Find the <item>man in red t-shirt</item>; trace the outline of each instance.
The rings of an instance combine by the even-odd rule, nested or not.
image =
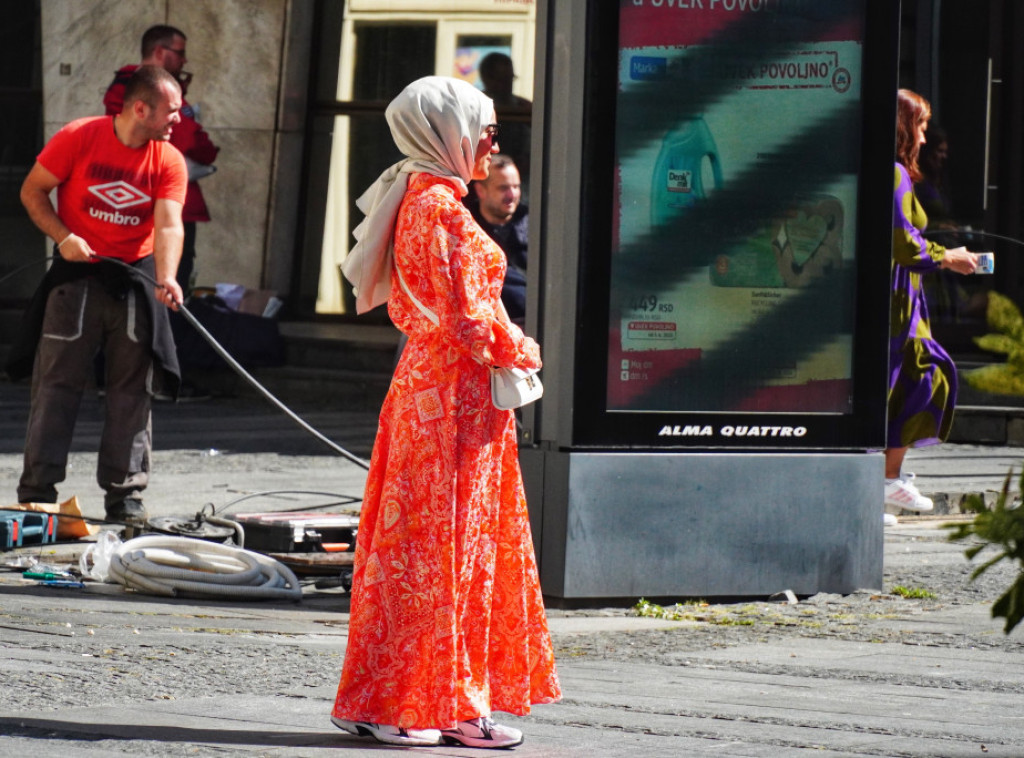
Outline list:
[[[107,519],[121,522],[146,520],[141,494],[148,483],[152,394],[157,383],[176,394],[180,376],[167,314],[182,301],[183,293],[175,278],[184,235],[181,215],[188,181],[185,159],[168,141],[180,119],[181,93],[178,81],[161,67],[145,66],[135,71],[125,90],[125,107],[119,115],[80,119],[65,126],[44,147],[21,187],[21,200],[34,224],[55,242],[58,254],[30,306],[21,343],[13,348],[8,372],[16,379],[32,366],[32,398],[18,498],[20,502],[57,502],[56,484],[64,480],[68,452],[83,390],[92,373],[93,357],[102,348],[107,362],[106,415],[100,443],[97,479],[104,491]],[[56,188],[59,211],[49,198]],[[113,257],[123,265],[100,259]]]

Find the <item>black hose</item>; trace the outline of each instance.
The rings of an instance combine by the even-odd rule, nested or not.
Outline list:
[[[37,260],[33,260],[20,266],[0,277],[0,284],[2,284],[11,278],[25,270],[40,265],[40,263],[46,264],[60,256],[53,255],[55,256],[48,256],[41,261]]]
[[[261,384],[243,367],[228,352],[208,331],[183,304],[177,304],[178,310],[185,318],[226,362],[232,369],[265,398],[301,427],[336,452],[362,468],[369,470],[369,464],[365,461],[334,442],[318,431],[299,416]]]
[[[370,464],[329,439],[299,416],[261,384],[220,344],[188,309],[183,303],[175,302],[175,306],[188,322],[232,369],[265,398],[301,427],[333,450],[358,466],[367,470]],[[166,289],[147,274],[118,259],[100,256],[100,260],[118,265],[148,281],[156,287]]]
[[[922,236],[931,237],[941,236],[947,234],[967,236],[977,236],[995,239],[1018,245],[1024,247],[1024,241],[1015,238],[988,232],[983,232],[971,229],[956,228],[952,229],[939,229],[924,231]]]
[[[228,509],[248,500],[270,496],[289,495],[312,495],[336,498],[334,501],[327,503],[301,506],[293,509],[277,509],[274,513],[282,513],[301,512],[309,510],[317,510],[330,507],[345,506],[359,502],[359,498],[328,492],[304,490],[274,490],[248,493],[226,503],[213,511],[214,515],[221,515]],[[213,504],[207,504],[212,508]]]
[[[369,463],[350,452],[328,438],[305,421],[262,385],[236,360],[227,351],[182,303],[175,302],[176,307],[186,320],[233,370],[270,402],[302,428],[336,452],[361,468],[369,470]],[[122,267],[131,273],[146,280],[156,287],[166,289],[147,274],[116,258],[97,256],[100,261],[111,263]],[[0,278],[0,284],[30,266],[38,265],[40,261],[33,261],[20,267]],[[47,263],[59,256],[46,257],[42,262]]]

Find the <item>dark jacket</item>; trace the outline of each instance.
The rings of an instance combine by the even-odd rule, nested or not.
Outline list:
[[[11,379],[16,380],[31,376],[41,332],[48,296],[53,287],[85,277],[92,276],[99,278],[110,293],[124,292],[129,287],[135,288],[147,305],[152,327],[152,354],[163,371],[163,390],[175,398],[182,379],[166,307],[155,300],[153,283],[139,274],[155,279],[155,261],[151,254],[130,265],[132,271],[120,265],[103,261],[95,263],[70,263],[58,255],[35,292],[23,317],[17,337],[9,355],[6,370]]]

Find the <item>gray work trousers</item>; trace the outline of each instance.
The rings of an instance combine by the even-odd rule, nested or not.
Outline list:
[[[102,347],[106,362],[105,418],[99,447],[97,482],[104,491],[106,508],[132,497],[138,497],[148,483],[151,452],[151,416],[153,365],[150,317],[142,295],[134,287],[116,295],[108,292],[97,278],[89,277],[55,286],[48,295],[42,329],[33,370],[30,414],[27,429],[23,470],[17,493],[20,502],[57,502],[56,484],[65,479],[68,455],[84,389],[93,373],[94,357]]]

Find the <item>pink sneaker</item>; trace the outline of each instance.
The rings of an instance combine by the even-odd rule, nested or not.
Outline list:
[[[386,744],[411,747],[420,746],[435,746],[441,744],[441,731],[436,729],[405,729],[393,726],[367,722],[360,722],[344,720],[332,716],[331,720],[334,725],[343,730],[356,736],[371,736],[379,742]]]
[[[520,730],[497,724],[488,716],[459,722],[455,728],[441,730],[442,737],[445,743],[454,745],[459,744],[471,747],[484,748],[511,748],[517,746],[523,742],[523,735]]]
[[[934,505],[932,500],[922,495],[913,483],[902,478],[886,481],[884,493],[884,503],[888,506],[893,506],[912,511],[925,512],[933,510]]]

